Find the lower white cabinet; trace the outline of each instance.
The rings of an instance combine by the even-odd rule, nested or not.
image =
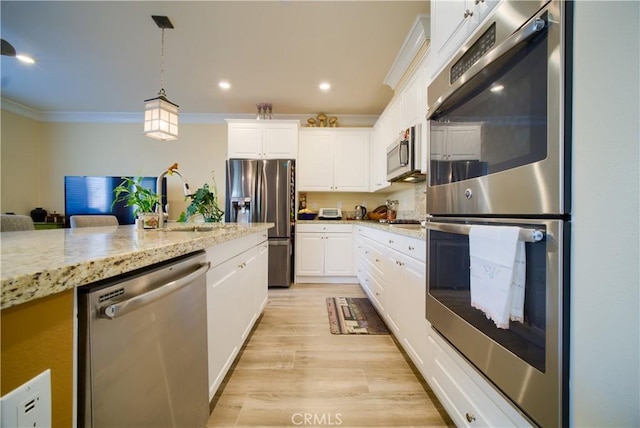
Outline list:
[[[226,243],[222,246],[215,246],[207,249],[207,258],[212,267],[207,274],[207,315],[209,382],[209,401],[213,397],[266,304],[268,285],[268,244],[266,240],[266,231]]]
[[[369,298],[384,318],[388,327],[396,337],[421,373],[426,377],[428,372],[428,338],[429,324],[426,318],[426,245],[425,241],[375,229],[357,226],[357,241],[356,250],[358,261],[358,278]]]
[[[444,340],[435,331],[430,330],[428,346],[430,350],[431,368],[427,381],[457,427],[532,427],[531,423],[505,399],[483,378]]]
[[[300,283],[319,282],[355,282],[353,251],[353,237],[352,226],[348,224],[300,224],[296,225],[295,244],[295,260],[296,282]]]

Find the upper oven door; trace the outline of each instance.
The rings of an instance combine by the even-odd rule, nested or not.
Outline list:
[[[566,213],[564,170],[565,148],[563,136],[564,96],[561,2],[552,1],[542,8],[541,2],[503,2],[489,21],[428,87],[429,170],[428,197],[429,213],[436,215],[556,215]]]

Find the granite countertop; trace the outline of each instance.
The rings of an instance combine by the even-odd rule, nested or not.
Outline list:
[[[378,221],[370,220],[297,220],[296,224],[347,224],[358,225],[372,228],[413,238],[424,240],[426,239],[426,229],[419,226],[421,225],[394,224],[382,223]]]
[[[201,224],[169,225],[171,231],[138,229],[134,226],[119,226],[10,232],[3,232],[1,236],[1,293],[0,310],[33,300],[131,271],[228,241],[270,229],[274,223],[232,224]],[[196,225],[204,229],[200,231],[192,231]],[[190,231],[174,231],[177,229],[190,229]]]

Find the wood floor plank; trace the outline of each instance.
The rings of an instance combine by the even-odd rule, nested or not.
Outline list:
[[[445,427],[453,424],[424,381],[416,376],[416,372],[391,335],[334,335],[330,333],[326,305],[326,297],[366,297],[361,288],[353,284],[295,284],[291,288],[271,289],[265,311],[217,394],[207,427],[339,426],[344,427]]]

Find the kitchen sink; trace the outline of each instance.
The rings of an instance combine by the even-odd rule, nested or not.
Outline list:
[[[193,225],[172,226],[159,230],[167,232],[200,232],[223,231],[233,231],[238,229],[238,226],[234,224],[191,224]]]

